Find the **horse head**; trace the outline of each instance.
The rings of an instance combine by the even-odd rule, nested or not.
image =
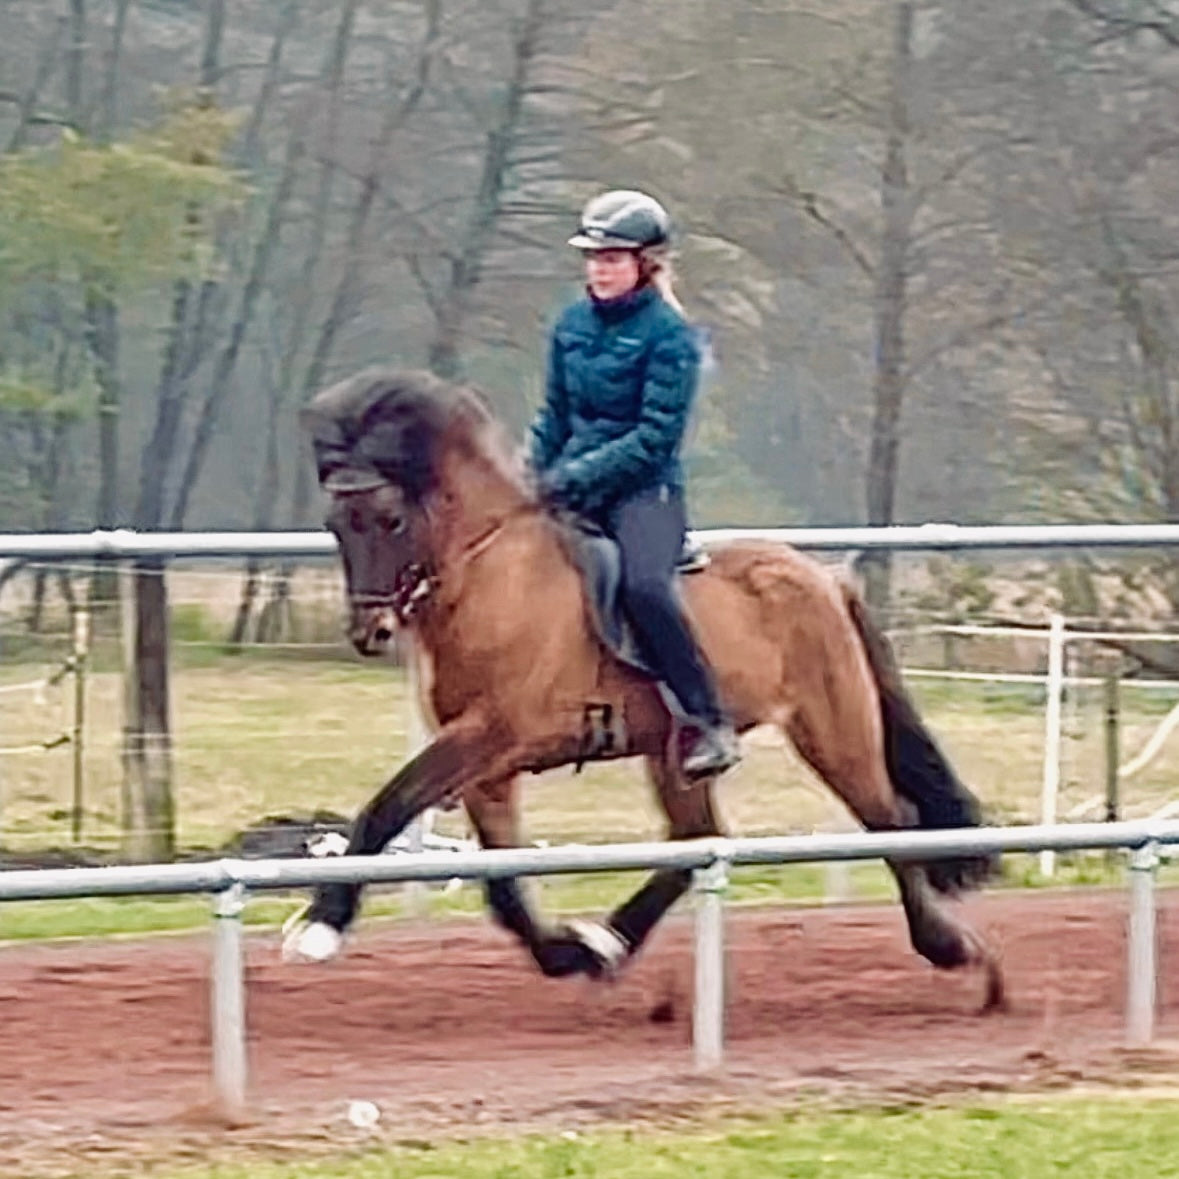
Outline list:
[[[409,624],[431,593],[434,577],[434,540],[429,504],[442,482],[441,463],[446,449],[470,431],[459,429],[489,418],[475,394],[422,372],[369,369],[318,394],[303,413],[303,423],[312,438],[320,483],[331,499],[325,523],[338,539],[350,605],[349,637],[361,655],[383,654],[397,627]]]

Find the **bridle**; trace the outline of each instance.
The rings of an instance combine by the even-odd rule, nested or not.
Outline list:
[[[411,561],[399,569],[395,577],[389,604],[401,626],[408,626],[433,595],[439,583],[432,566],[427,562]]]
[[[433,561],[410,559],[395,572],[392,590],[388,596],[374,595],[352,595],[353,605],[371,606],[388,605],[401,626],[408,627],[436,596],[442,582]],[[506,527],[514,518],[544,510],[539,504],[528,502],[511,510],[466,544],[457,557],[455,573],[462,571],[491,548],[504,532]],[[431,514],[424,503],[419,510],[428,522]]]

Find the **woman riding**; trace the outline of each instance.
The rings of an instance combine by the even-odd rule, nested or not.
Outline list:
[[[588,292],[559,316],[550,341],[545,402],[531,428],[531,461],[546,500],[590,519],[618,542],[622,560],[622,604],[645,659],[677,697],[686,718],[682,771],[690,778],[712,777],[740,761],[740,742],[722,710],[711,672],[687,623],[675,586],[675,569],[687,531],[683,476],[679,455],[698,383],[701,359],[697,338],[672,290],[669,265],[670,219],[660,202],[641,192],[618,189],[588,202],[577,233],[568,243],[584,252]]]

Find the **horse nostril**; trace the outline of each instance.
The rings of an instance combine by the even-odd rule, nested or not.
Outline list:
[[[375,642],[382,644],[388,643],[392,638],[392,632],[387,626],[380,626],[373,632],[373,638]]]

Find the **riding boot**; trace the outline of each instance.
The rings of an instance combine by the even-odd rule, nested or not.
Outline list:
[[[684,776],[693,781],[719,775],[736,766],[742,760],[742,753],[737,733],[731,724],[725,720],[716,724],[692,729],[688,745],[684,752],[681,765]]]

